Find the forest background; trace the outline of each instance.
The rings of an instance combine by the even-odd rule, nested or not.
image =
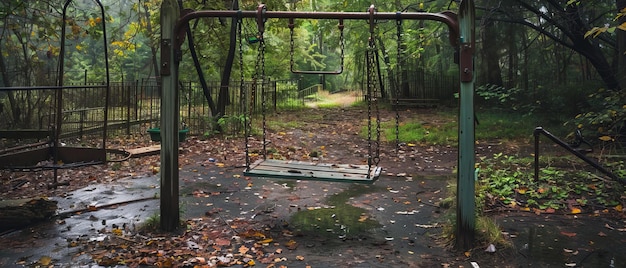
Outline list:
[[[532,1],[522,0],[486,0],[477,2],[477,40],[476,65],[477,105],[528,115],[549,115],[550,120],[560,123],[569,122],[578,127],[601,135],[618,135],[622,130],[626,109],[623,90],[626,86],[626,21],[624,16],[625,0],[595,0],[587,1],[565,0]],[[101,17],[93,1],[81,0],[71,4],[67,21],[65,80],[76,84],[103,81],[105,77],[104,52],[102,23],[106,21],[111,81],[132,81],[156,76],[159,72],[160,0],[102,0],[107,16]],[[265,71],[272,80],[299,79],[304,87],[320,83],[331,92],[361,89],[367,75],[365,66],[369,27],[366,22],[347,22],[343,34],[333,20],[297,20],[292,33],[286,20],[268,20],[264,35],[266,47]],[[29,1],[9,0],[0,2],[0,86],[43,86],[56,84],[60,49],[62,4],[57,1]],[[457,79],[458,67],[454,62],[454,50],[448,43],[448,28],[438,22],[404,21],[400,32],[395,21],[379,21],[376,36],[381,72],[390,79],[413,77],[423,80],[434,73],[449,79]],[[181,81],[228,81],[242,76],[249,80],[257,70],[257,24],[252,20],[243,20],[241,27],[243,72],[229,53],[236,28],[230,18],[193,20],[191,27],[194,45],[204,77],[200,79],[191,59],[189,47],[184,46]],[[321,0],[299,1],[270,0],[265,2],[269,10],[364,12],[373,2],[379,12],[412,11],[437,12],[458,9],[458,2],[447,0],[417,1],[333,1]],[[27,126],[36,116],[36,106],[46,100],[27,94],[0,92],[0,111],[3,126]],[[258,3],[254,1],[198,1],[180,1],[184,8],[217,10],[239,8],[245,10],[255,10]],[[289,64],[300,70],[334,70],[344,62],[342,76],[297,75],[290,72]],[[223,103],[211,108],[213,114],[223,114]],[[454,104],[454,89],[446,97]],[[295,55],[292,63],[288,55]]]

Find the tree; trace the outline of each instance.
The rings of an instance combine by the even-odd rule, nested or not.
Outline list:
[[[18,86],[49,85],[54,84],[55,78],[54,72],[55,58],[59,50],[58,45],[58,27],[60,20],[60,13],[55,5],[44,1],[18,1],[14,0],[0,2],[0,77],[4,87]],[[7,116],[1,116],[0,123],[21,127],[28,127],[34,116],[42,112],[43,105],[50,97],[50,93],[38,93],[9,91],[0,95],[0,106],[9,108],[1,110],[6,111]]]
[[[572,50],[581,55],[590,62],[608,89],[621,89],[615,71],[606,56],[615,54],[605,50],[607,49],[616,50],[615,40],[611,38],[591,39],[586,35],[592,28],[592,23],[597,23],[610,21],[610,16],[606,16],[612,7],[607,1],[598,0],[592,1],[576,1],[554,0],[542,1],[510,0],[498,7],[498,12],[490,13],[489,19],[522,25],[527,27],[563,46]],[[518,18],[512,15],[521,13],[528,14],[522,18]],[[505,5],[516,8],[512,10],[500,8]]]

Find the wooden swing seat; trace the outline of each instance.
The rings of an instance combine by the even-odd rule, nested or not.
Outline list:
[[[349,182],[371,184],[379,178],[381,171],[381,167],[373,166],[369,169],[367,165],[339,164],[335,164],[282,160],[269,159],[265,160],[261,159],[250,165],[250,167],[244,171],[244,176],[259,177],[267,177],[285,179],[312,180],[338,182]]]

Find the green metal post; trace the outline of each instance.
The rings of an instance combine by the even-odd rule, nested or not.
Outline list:
[[[176,0],[163,0],[161,8],[161,55],[160,76],[162,88],[161,101],[161,124],[160,128],[161,142],[161,166],[160,170],[161,174],[160,207],[160,223],[162,231],[173,231],[177,229],[180,221],[179,206],[178,139],[179,111],[180,110],[177,86],[178,80],[178,64],[176,64],[175,53],[174,48],[175,36],[174,30],[176,22],[180,14],[179,7]]]
[[[473,245],[475,230],[475,155],[474,146],[475,142],[474,113],[474,75],[473,56],[475,43],[474,30],[474,21],[475,17],[474,4],[473,0],[463,0],[460,5],[459,17],[460,46],[459,50],[460,84],[459,101],[460,101],[458,141],[459,141],[457,187],[457,210],[456,233],[456,245],[458,249],[465,250],[469,250]]]

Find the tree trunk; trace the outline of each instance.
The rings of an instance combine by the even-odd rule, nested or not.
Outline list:
[[[613,69],[604,55],[599,45],[593,39],[585,38],[585,35],[589,29],[589,28],[582,20],[579,15],[580,12],[579,5],[567,5],[564,16],[570,23],[566,25],[569,27],[568,36],[572,42],[575,50],[586,57],[594,67],[608,89],[615,90],[619,90],[620,86]]]
[[[57,203],[58,202],[42,198],[36,199],[8,200],[0,201],[0,231],[4,231],[19,228],[38,222],[48,219],[56,214],[57,207]]]
[[[151,42],[150,47],[152,56],[152,60],[154,71],[155,76],[160,74],[157,58],[157,49]],[[153,37],[152,31],[152,27],[151,23],[149,10],[147,5],[144,5],[144,11],[146,22],[146,29],[150,36],[150,40],[152,40],[152,35]]]
[[[194,65],[198,75],[198,79],[201,85],[205,98],[207,101],[212,114],[214,117],[218,113],[214,102],[212,98],[210,89],[209,89],[200,63],[196,52],[195,47],[192,31],[188,23],[186,33],[188,41],[190,53],[194,63]]]
[[[506,87],[511,88],[518,87],[517,80],[519,67],[518,62],[519,61],[518,56],[518,51],[516,33],[516,28],[512,25],[508,25],[506,26],[508,49],[507,47],[508,53],[508,70]]]
[[[217,105],[217,113],[221,116],[225,116],[226,107],[229,103],[229,90],[230,78],[234,61],[236,49],[237,39],[237,25],[239,22],[237,18],[233,17],[231,20],[230,39],[229,50],[226,61],[223,73],[221,78],[220,89]],[[239,5],[238,0],[233,0],[232,6],[232,10],[239,10]]]
[[[482,54],[483,62],[485,70],[486,78],[487,79],[486,83],[499,86],[503,86],[503,82],[501,74],[501,69],[499,63],[500,58],[497,51],[500,43],[502,42],[498,42],[497,32],[495,28],[494,21],[487,18],[483,26],[483,30],[482,45],[483,43]]]
[[[620,88],[625,89],[626,87],[626,31],[622,30],[617,30],[617,47],[616,56],[618,64],[617,65],[616,74],[617,78]],[[626,8],[626,0],[616,0],[616,4],[617,10],[621,10]],[[620,25],[626,22],[626,16],[620,16],[617,24]]]

